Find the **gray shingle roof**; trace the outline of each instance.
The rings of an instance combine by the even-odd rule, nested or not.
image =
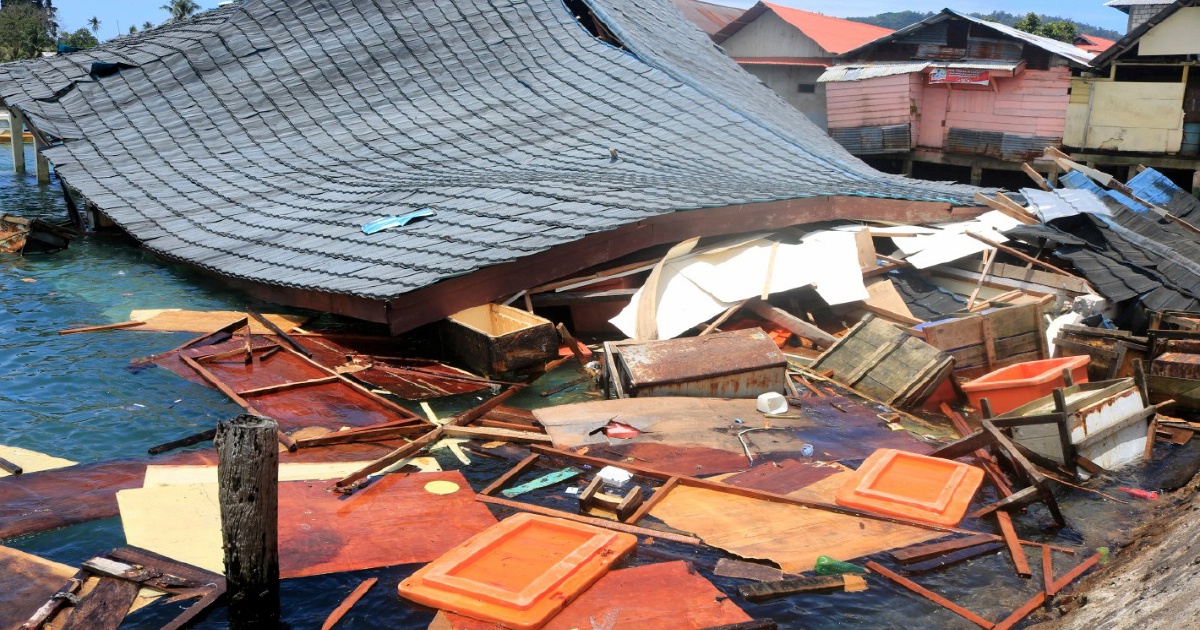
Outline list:
[[[659,214],[691,209],[822,195],[850,195],[971,204],[972,188],[881,175],[848,154],[782,100],[741,70],[665,0],[589,0],[595,15],[623,43],[624,51],[591,36],[559,0],[331,0],[251,0],[79,53],[0,66],[0,99],[23,110],[40,133],[56,144],[44,150],[61,176],[153,251],[229,276],[264,283],[383,299]],[[426,207],[435,208],[437,217],[369,236],[360,231],[365,222]],[[92,73],[94,61],[125,64],[113,74]]]

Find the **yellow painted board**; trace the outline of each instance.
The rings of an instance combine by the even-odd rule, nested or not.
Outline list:
[[[22,468],[23,473],[30,473],[60,468],[75,465],[77,462],[52,456],[35,451],[16,447],[0,445],[0,457],[16,464]],[[0,469],[0,477],[10,476],[8,472]]]
[[[129,319],[133,321],[145,321],[143,325],[128,329],[136,331],[165,331],[207,333],[223,327],[243,318],[249,317],[247,313],[234,311],[193,311],[178,309],[143,309],[131,311]],[[286,332],[307,322],[309,317],[301,315],[264,314],[262,316]],[[274,334],[270,330],[254,319],[250,318],[252,334]]]

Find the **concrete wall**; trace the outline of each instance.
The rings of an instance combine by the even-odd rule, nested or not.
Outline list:
[[[1164,21],[1150,29],[1138,42],[1138,56],[1175,55],[1200,54],[1200,7],[1185,7],[1178,10]]]
[[[1158,13],[1169,5],[1169,1],[1162,4],[1148,5],[1133,5],[1128,7],[1129,13],[1126,32],[1128,33]]]
[[[731,58],[748,57],[831,57],[832,55],[821,48],[816,42],[772,12],[767,12],[751,23],[747,25],[721,44]]]
[[[1067,110],[1067,123],[1063,143],[1070,147],[1119,151],[1155,153],[1177,153],[1182,140],[1183,100],[1185,85],[1181,83],[1115,82],[1108,79],[1090,79],[1076,78],[1073,82],[1071,101]]]
[[[826,109],[826,84],[816,83],[817,79],[824,71],[824,67],[775,65],[748,65],[742,67],[758,78],[786,101],[805,115],[823,130],[826,129],[827,122]],[[803,83],[815,85],[815,93],[801,93],[798,86]]]

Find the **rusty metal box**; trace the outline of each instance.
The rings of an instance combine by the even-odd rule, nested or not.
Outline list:
[[[655,341],[606,344],[612,354],[606,364],[616,397],[681,396],[737,398],[753,398],[765,392],[786,392],[786,358],[766,333],[758,329],[748,329],[713,334],[697,337]]]
[[[443,341],[450,351],[470,369],[487,376],[496,376],[541,365],[557,356],[558,338],[553,322],[528,312],[500,304],[486,304],[461,311],[448,317],[443,332]]]

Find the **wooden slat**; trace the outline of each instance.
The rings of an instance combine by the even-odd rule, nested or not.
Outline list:
[[[933,592],[899,575],[872,561],[867,563],[866,567],[872,571],[913,592],[959,615],[986,630],[990,630],[994,627],[993,623]]]
[[[702,542],[697,538],[654,529],[650,529],[606,519],[591,517],[493,496],[480,494],[476,496],[476,500],[487,503],[505,506],[514,509],[554,517],[566,519],[616,531],[670,541],[699,546]]]
[[[101,577],[93,590],[82,598],[65,624],[62,630],[117,630],[121,624],[137,596],[140,588],[136,583],[111,577]]]
[[[331,630],[352,607],[375,585],[378,580],[376,577],[371,577],[360,583],[330,614],[321,626],[321,630]]]
[[[59,330],[57,334],[63,335],[102,331],[136,327],[145,325],[144,321],[135,320],[111,324],[76,328],[70,329]]]
[[[1032,573],[1026,556],[1017,536],[1009,513],[1004,511],[997,511],[996,516],[1004,539],[1014,563],[1017,575],[1024,578],[1032,577]]]

